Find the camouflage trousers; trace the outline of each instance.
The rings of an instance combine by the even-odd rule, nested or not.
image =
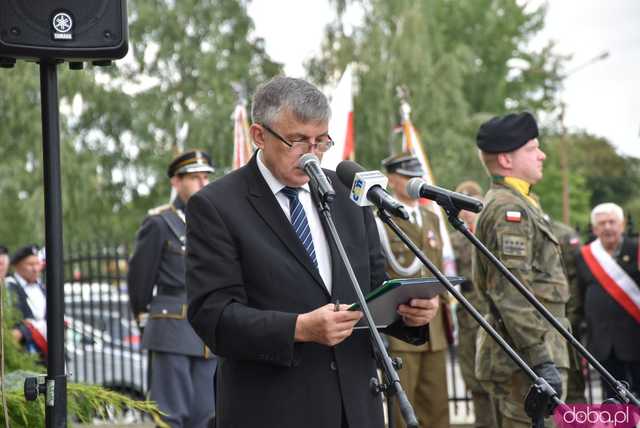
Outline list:
[[[524,401],[532,383],[530,378],[523,372],[519,370],[514,372],[510,380],[506,382],[496,382],[482,381],[482,385],[489,393],[496,420],[496,427],[501,428],[530,428],[532,424],[531,418],[526,413],[524,407]],[[559,368],[562,378],[563,395],[561,398],[563,402],[566,396],[568,372],[567,369]],[[545,419],[545,428],[552,428],[556,426],[551,417]]]
[[[474,428],[492,428],[496,426],[492,412],[486,410],[491,409],[491,403],[489,395],[475,375],[476,338],[479,327],[478,323],[468,314],[464,308],[459,307],[457,314],[459,328],[458,339],[457,355],[463,379],[467,388],[471,393],[475,417]]]
[[[580,357],[577,351],[573,347],[569,347],[570,359],[570,366],[568,374],[568,381],[566,401],[568,403],[586,403],[587,401],[585,393],[585,379],[580,362]]]
[[[449,413],[446,368],[446,361],[447,349],[439,351],[409,352],[390,351],[394,357],[401,357],[404,366],[398,372],[401,384],[406,393],[409,400],[413,407],[420,426],[432,428],[449,428]],[[394,408],[393,415],[395,428],[401,428],[407,427],[401,416],[397,400],[394,400]]]

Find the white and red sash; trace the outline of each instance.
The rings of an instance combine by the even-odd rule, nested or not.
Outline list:
[[[640,323],[640,289],[633,279],[622,268],[608,252],[604,248],[600,240],[598,239],[588,245],[584,245],[581,249],[581,253],[587,265],[595,278],[610,296],[628,312],[636,321]]]

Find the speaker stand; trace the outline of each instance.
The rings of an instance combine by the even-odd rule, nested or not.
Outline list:
[[[41,110],[42,123],[45,214],[46,272],[47,334],[48,348],[45,405],[46,428],[63,428],[67,426],[67,382],[65,370],[64,343],[65,345],[64,320],[63,242],[60,153],[59,108],[57,69],[58,61],[41,59],[40,64]]]

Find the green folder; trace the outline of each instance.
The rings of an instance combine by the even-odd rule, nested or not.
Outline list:
[[[397,307],[401,304],[405,304],[414,298],[430,299],[441,293],[448,291],[435,277],[428,277],[426,278],[398,279],[394,279],[386,281],[379,287],[371,291],[365,298],[375,324],[380,328],[386,327],[400,318],[397,312]],[[463,277],[456,276],[446,277],[454,285],[459,284],[466,279]],[[366,322],[364,318],[357,323],[355,328],[361,328],[366,327]],[[354,303],[347,310],[360,310],[360,303]]]

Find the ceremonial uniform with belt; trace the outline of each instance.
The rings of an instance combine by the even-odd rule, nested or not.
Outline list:
[[[475,417],[474,428],[489,428],[494,426],[492,412],[486,411],[490,406],[490,399],[487,393],[478,380],[475,374],[476,338],[480,327],[478,323],[462,305],[458,304],[456,310],[456,316],[458,324],[458,340],[457,355],[461,373],[467,389],[471,391]],[[472,256],[473,244],[463,235],[459,231],[451,234],[451,240],[456,262],[457,274],[465,279],[460,285],[461,291],[466,299],[483,315],[488,314],[488,306],[486,301],[474,287],[472,280]]]
[[[583,297],[579,290],[577,282],[577,259],[580,246],[580,238],[576,231],[569,226],[552,219],[552,231],[560,243],[562,255],[568,281],[570,293],[569,299],[566,310],[566,315],[570,322],[574,336],[580,340],[581,325],[584,321],[583,308]],[[569,403],[586,403],[587,399],[585,393],[586,384],[582,370],[581,355],[569,344],[568,348],[570,360],[570,367],[568,372],[568,376],[566,400]]]
[[[217,360],[195,332],[187,319],[187,300],[185,282],[185,259],[186,227],[183,201],[178,196],[171,204],[150,210],[137,235],[135,251],[129,262],[128,281],[130,304],[136,319],[146,320],[143,331],[143,347],[151,352],[151,370],[150,399],[157,402],[160,410],[168,415],[162,418],[173,427],[205,427],[215,413],[214,398],[214,378]]]
[[[409,400],[413,406],[420,426],[439,428],[449,427],[449,416],[446,365],[448,338],[451,334],[447,294],[440,296],[441,306],[436,316],[429,324],[429,341],[418,347],[389,336],[389,349],[392,356],[402,358],[403,366],[398,375]],[[410,212],[410,220],[394,219],[397,224],[438,268],[442,268],[442,242],[437,215],[424,206],[417,206],[412,209],[407,207]],[[391,278],[414,278],[432,275],[389,227],[377,219],[378,230],[381,237],[383,252],[386,258],[386,273]],[[421,176],[422,172],[418,159],[412,156],[400,155],[384,160],[383,164],[389,173],[396,173],[406,176]],[[405,427],[404,421],[396,404],[394,411],[395,427]]]

